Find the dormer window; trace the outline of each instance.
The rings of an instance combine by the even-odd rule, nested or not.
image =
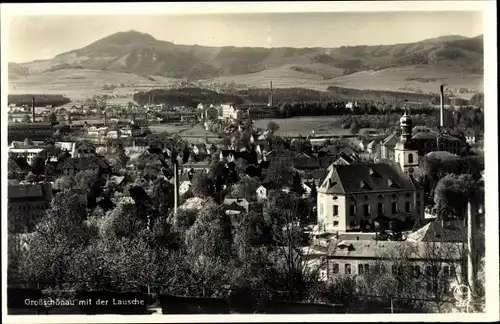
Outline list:
[[[360,183],[360,188],[364,189],[371,190],[371,188],[366,182],[362,181]]]
[[[389,179],[388,182],[388,186],[392,188],[399,188],[399,187],[393,180]]]
[[[370,176],[375,177],[380,177],[380,176],[374,169],[370,168],[369,172]]]

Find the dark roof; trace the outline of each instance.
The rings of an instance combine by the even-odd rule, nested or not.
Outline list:
[[[466,238],[466,229],[464,226],[463,221],[449,221],[443,222],[436,220],[434,220],[416,231],[408,235],[408,239],[416,241],[433,242],[463,242]]]
[[[340,165],[333,165],[331,170],[317,192],[332,194],[344,194],[368,192],[388,191],[409,190],[413,190],[418,189],[416,182],[412,181],[410,177],[388,164],[381,163],[377,164],[362,164]]]
[[[57,167],[58,170],[67,169],[75,169],[80,171],[85,170],[98,168],[103,169],[109,169],[110,167],[106,162],[102,160],[102,157],[96,156],[90,156],[92,157],[73,158],[69,158],[65,159],[63,163],[60,163]]]
[[[36,183],[38,184],[30,184],[8,185],[8,199],[25,198],[45,198],[51,196],[49,191],[50,185],[42,184]]]
[[[24,157],[9,157],[8,162],[8,168],[9,170],[18,171],[28,171],[32,168],[30,166]]]
[[[398,135],[395,133],[394,133],[390,135],[383,140],[382,145],[389,147],[395,146],[397,143],[399,139]]]

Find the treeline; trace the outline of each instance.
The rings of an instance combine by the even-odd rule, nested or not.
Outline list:
[[[385,103],[390,103],[410,101],[434,104],[439,104],[440,101],[439,94],[423,94],[408,92],[387,91],[377,90],[364,90],[340,87],[336,86],[331,86],[326,89],[333,94],[336,98],[346,100],[354,100],[354,101],[362,99],[364,100]],[[449,99],[445,96],[445,104],[449,104]]]
[[[285,103],[281,103],[279,110],[280,116],[285,118],[297,116],[310,116],[333,115],[341,115],[350,114],[359,115],[364,114],[377,115],[390,113],[401,114],[404,112],[404,107],[400,106],[384,105],[379,105],[365,101],[359,103],[351,109],[346,107],[346,101],[336,100],[331,100],[327,101],[309,101]],[[426,108],[408,107],[409,112],[413,115],[418,114],[435,115],[438,110],[431,108]]]
[[[32,98],[35,97],[35,107],[45,107],[51,105],[55,107],[63,105],[72,101],[68,98],[61,95],[53,95],[31,94],[17,94],[15,95],[8,95],[8,104],[14,104],[17,106],[21,106],[25,105],[32,106]]]
[[[244,103],[241,97],[233,95],[218,93],[214,91],[198,88],[180,88],[178,89],[156,89],[149,91],[142,91],[134,94],[132,99],[140,104],[147,104],[150,102],[153,104],[164,104],[172,106],[180,106],[195,107],[200,103],[213,103],[232,102],[236,104]]]

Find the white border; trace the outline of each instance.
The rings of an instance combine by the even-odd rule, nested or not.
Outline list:
[[[6,316],[6,298],[2,298],[2,323],[95,323],[99,322],[120,323],[162,322],[166,320],[170,322],[218,322],[227,321],[242,322],[285,321],[296,322],[315,321],[322,322],[395,321],[419,322],[424,321],[465,322],[499,321],[499,289],[498,218],[495,213],[498,209],[497,138],[497,88],[496,1],[431,1],[321,2],[309,2],[269,2],[247,3],[243,2],[223,3],[212,2],[184,3],[128,3],[119,5],[112,3],[16,4],[1,4],[1,10],[2,60],[1,135],[2,143],[7,144],[7,72],[6,50],[8,30],[7,20],[14,15],[107,15],[111,14],[116,15],[177,14],[298,12],[409,11],[482,11],[484,22],[484,70],[485,116],[485,148],[486,208],[492,215],[486,218],[486,274],[487,278],[486,293],[486,313],[478,315],[470,314],[429,314],[409,315],[405,314],[363,315],[250,315],[226,315],[180,316],[176,315],[160,316],[151,315],[141,316],[84,316],[80,315],[64,316]],[[2,183],[1,197],[2,205],[2,232],[6,231],[7,187],[2,180],[7,179],[7,153],[2,149],[1,169]],[[2,235],[2,296],[6,294],[7,235]]]

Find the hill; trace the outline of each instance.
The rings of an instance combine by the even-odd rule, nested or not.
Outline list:
[[[405,44],[370,46],[345,46],[338,48],[287,48],[213,47],[193,45],[180,45],[156,39],[150,35],[133,31],[115,33],[82,48],[63,53],[49,60],[41,60],[20,64],[9,64],[9,80],[19,89],[31,85],[45,86],[44,82],[53,83],[52,79],[53,73],[60,72],[69,87],[77,86],[80,82],[72,82],[76,70],[104,72],[113,78],[117,73],[126,79],[138,80],[142,84],[142,79],[150,77],[166,79],[179,78],[204,82],[234,82],[246,85],[262,86],[271,79],[278,80],[282,87],[307,87],[325,89],[330,85],[345,85],[356,89],[360,77],[375,76],[376,81],[359,86],[384,86],[384,81],[401,83],[401,77],[392,78],[390,73],[403,74],[409,69],[416,69],[425,74],[429,71],[438,71],[442,75],[430,77],[435,78],[454,79],[459,74],[466,84],[471,75],[473,80],[471,88],[481,87],[475,83],[483,71],[483,36],[468,38],[461,36],[446,36]],[[415,83],[425,83],[426,76],[415,73]],[[403,85],[389,86],[392,90],[396,90]],[[88,81],[85,86],[93,86]]]

